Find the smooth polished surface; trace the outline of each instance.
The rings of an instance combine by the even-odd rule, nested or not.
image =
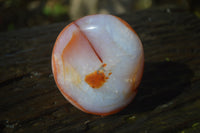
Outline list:
[[[124,108],[135,96],[137,91],[136,89],[141,81],[143,70],[144,60],[144,56],[142,44],[139,38],[133,29],[123,20],[117,17],[109,15],[92,15],[81,18],[65,27],[58,37],[55,44],[52,55],[52,68],[55,80],[58,87],[64,96],[74,105],[81,110],[88,113],[100,115],[107,115],[115,113]]]

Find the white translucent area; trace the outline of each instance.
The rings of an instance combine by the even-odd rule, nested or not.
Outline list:
[[[138,85],[143,69],[143,49],[140,41],[137,35],[134,33],[115,17],[110,15],[91,15],[78,20],[73,24],[68,27],[62,34],[56,42],[54,54],[56,61],[56,67],[60,67],[59,68],[61,72],[57,74],[57,81],[59,85],[63,88],[65,93],[66,93],[71,97],[85,109],[89,111],[89,112],[102,113],[110,112],[126,105],[132,100],[135,95],[133,87]],[[100,68],[102,64],[106,64],[105,68],[105,72],[107,75],[110,71],[112,73],[106,83],[101,87],[97,89],[91,88],[84,80],[85,76],[95,71]],[[74,31],[80,32],[86,37],[77,38],[77,43],[80,42],[80,44],[74,45],[74,48],[68,53],[64,54],[64,65],[61,55],[64,49],[68,44],[72,37]],[[71,67],[75,70],[79,76],[71,72],[66,72],[65,67]],[[94,51],[90,45],[91,43],[95,50],[102,60],[104,62],[101,62]]]

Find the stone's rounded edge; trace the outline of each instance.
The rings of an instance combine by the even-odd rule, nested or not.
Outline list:
[[[73,22],[71,23],[64,27],[64,28],[59,34],[55,42],[52,53],[51,61],[52,63],[51,62],[52,67],[52,71],[54,76],[54,79],[59,90],[63,95],[65,98],[66,99],[72,104],[81,110],[85,112],[86,112],[86,110],[71,97],[64,92],[64,90],[59,84],[57,80],[57,69],[56,67],[54,55],[56,46],[58,41],[62,35],[64,31],[68,29],[73,23]]]
[[[72,23],[68,24],[68,25],[64,27],[65,28],[61,30],[63,31],[61,31],[56,39],[56,40],[53,47],[51,59],[51,63],[53,75],[54,79],[56,83],[56,85],[58,85],[57,78],[57,70],[55,62],[55,58],[54,55],[57,44],[58,41],[65,30],[73,24],[74,23]]]
[[[124,20],[117,16],[111,15],[112,16],[113,16],[119,20],[121,22],[129,29],[136,35],[138,40],[140,44],[142,55],[141,54],[141,59],[138,60],[142,61],[141,64],[138,64],[142,66],[140,66],[141,68],[140,69],[141,71],[139,73],[138,80],[137,78],[138,83],[137,84],[134,88],[137,92],[137,89],[139,86],[141,82],[143,76],[144,68],[144,51],[143,47],[142,42],[139,37],[135,30]]]
[[[120,18],[116,16],[107,14],[96,14],[92,15],[84,16],[86,17],[91,16],[102,15],[111,16],[116,18],[121,22],[135,34],[139,40],[142,50],[142,64],[141,73],[138,80],[139,81],[137,86],[135,86],[135,91],[134,89],[135,94],[128,103],[111,111],[100,113],[102,112],[93,112],[86,109],[82,106],[70,96],[66,93],[65,94],[64,90],[59,84],[57,80],[57,70],[54,57],[53,56],[55,52],[55,48],[59,39],[62,35],[65,30],[73,24],[74,24],[82,18],[75,20],[77,21],[72,22],[65,27],[59,34],[54,45],[52,53],[51,62],[52,60],[51,66],[52,64],[52,70],[56,84],[57,85],[59,90],[63,95],[69,102],[80,110],[86,113],[95,115],[106,116],[118,113],[131,103],[133,99],[134,99],[137,92],[137,89],[141,81],[144,70],[144,52],[143,48],[142,43],[139,37],[135,31],[127,22]]]
[[[82,107],[78,102],[74,100],[68,95],[63,91],[64,90],[59,88],[63,88],[62,87],[58,87],[59,89],[62,94],[65,98],[66,99],[73,105],[80,110],[86,113],[94,115],[106,116],[115,114],[119,112],[129,105],[135,97],[136,93],[135,94],[130,100],[130,101],[123,106],[120,107],[115,109],[116,110],[114,110],[107,112],[101,112],[103,113],[99,112],[96,112],[90,111]],[[57,86],[59,86],[58,83]]]
[[[119,17],[115,16],[118,20],[120,20],[125,26],[126,24],[126,28],[127,26],[137,37],[139,41],[141,49],[142,54],[141,57],[140,61],[142,61],[141,64],[139,64],[141,68],[140,67],[141,72],[139,72],[139,76],[137,80],[138,82],[136,86],[135,87],[136,91],[139,86],[141,82],[143,76],[144,68],[144,51],[143,47],[142,42],[139,37],[138,35],[132,27],[124,20]]]

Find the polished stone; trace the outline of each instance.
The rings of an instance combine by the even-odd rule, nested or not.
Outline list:
[[[57,38],[52,55],[52,67],[54,78],[59,89],[65,97],[67,99],[74,105],[81,110],[88,113],[100,115],[107,115],[115,113],[124,108],[135,97],[137,90],[136,90],[141,80],[143,72],[144,59],[143,46],[138,36],[132,28],[123,20],[117,17],[110,15],[90,15],[73,22],[64,28]]]

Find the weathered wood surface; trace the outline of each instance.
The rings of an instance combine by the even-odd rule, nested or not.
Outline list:
[[[56,38],[61,29],[68,23],[61,23],[52,25],[33,28],[4,33],[0,33],[0,99],[0,132],[15,132],[20,133],[50,132],[54,133],[61,132],[123,132],[146,133],[161,133],[159,132],[170,133],[181,132],[183,133],[200,132],[200,20],[191,14],[177,9],[150,9],[145,11],[137,12],[131,15],[121,16],[124,19],[135,29],[143,42],[145,55],[145,66],[143,79],[138,91],[138,94],[132,103],[125,109],[119,113],[114,115],[104,117],[86,114],[80,111],[67,102],[56,87],[51,70],[51,52]]]

